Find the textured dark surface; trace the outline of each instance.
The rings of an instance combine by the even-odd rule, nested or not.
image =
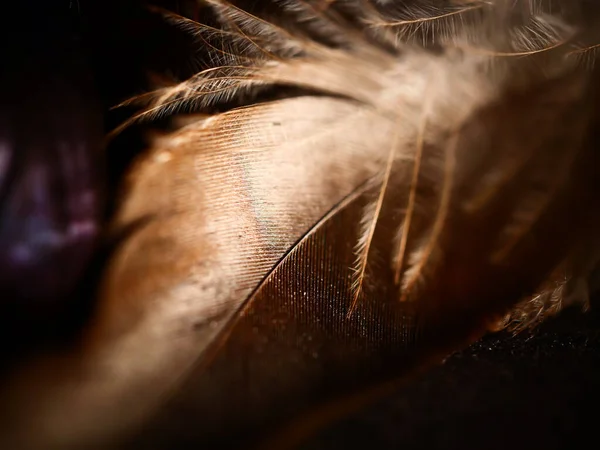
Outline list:
[[[444,365],[429,372],[408,386],[331,426],[305,441],[303,449],[359,448],[401,449],[469,449],[473,448],[500,449],[542,448],[557,449],[594,448],[597,434],[598,402],[600,395],[600,316],[597,310],[586,315],[571,311],[545,325],[534,335],[521,334],[515,337],[504,335],[491,336],[449,358]]]

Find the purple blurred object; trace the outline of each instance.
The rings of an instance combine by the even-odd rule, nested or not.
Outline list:
[[[101,107],[96,103],[94,84],[79,34],[74,29],[65,11],[57,11],[56,16],[46,15],[24,29],[6,37],[12,43],[2,52],[3,66],[0,80],[0,302],[27,309],[57,303],[71,292],[80,280],[93,253],[102,212],[101,191],[103,172],[101,145],[103,136]]]

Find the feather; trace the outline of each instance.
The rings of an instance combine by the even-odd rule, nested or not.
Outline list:
[[[369,255],[377,223],[379,220],[391,174],[397,146],[397,137],[395,137],[390,148],[388,157],[382,178],[376,202],[368,206],[363,217],[362,224],[362,232],[357,244],[357,258],[355,270],[356,275],[353,284],[354,298],[348,314],[350,316],[358,302],[363,291],[363,287]]]
[[[596,249],[585,244],[596,236],[600,209],[587,207],[598,199],[598,72],[582,70],[569,56],[571,33],[577,33],[570,17],[540,12],[537,2],[445,2],[435,10],[425,2],[399,13],[392,2],[348,2],[274,1],[250,11],[224,0],[203,1],[216,25],[156,12],[189,31],[207,54],[203,71],[173,86],[158,89],[132,100],[142,109],[116,132],[139,122],[191,111],[197,114],[178,129],[153,139],[151,147],[138,157],[123,184],[120,206],[108,233],[118,235],[140,221],[144,223],[119,246],[102,276],[94,318],[75,347],[41,355],[16,369],[2,385],[2,416],[10,418],[0,434],[2,448],[80,448],[87,445],[164,448],[192,441],[210,447],[260,444],[279,428],[289,447],[297,441],[286,427],[318,407],[369,386],[414,374],[518,315],[515,305],[558,305],[563,297],[554,281],[586,279],[598,261]],[[443,36],[440,52],[405,37],[415,29]],[[194,424],[189,430],[172,418],[182,409]],[[392,38],[377,28],[403,28]],[[476,15],[459,31],[462,16]],[[472,51],[471,42],[483,45],[484,51]],[[505,54],[522,56],[496,63]]]
[[[431,101],[430,98],[427,98],[423,110],[422,117],[418,131],[416,143],[416,148],[409,194],[408,202],[402,226],[400,228],[398,250],[396,258],[395,279],[395,283],[398,284],[400,280],[400,276],[402,272],[408,238],[410,231],[410,227],[415,207],[415,203],[423,153],[424,141],[424,136],[427,124],[427,118]]]
[[[464,2],[430,0],[414,2],[391,2],[367,10],[371,11],[365,23],[374,30],[382,29],[393,30],[396,42],[416,42],[427,47],[452,44],[473,52],[484,53],[501,57],[529,55],[550,50],[565,43],[573,31],[563,19],[571,19],[578,6],[569,8],[563,4],[557,5],[550,1],[468,1]],[[562,20],[555,20],[557,14]]]

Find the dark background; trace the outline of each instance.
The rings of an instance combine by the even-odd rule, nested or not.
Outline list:
[[[409,385],[332,425],[306,441],[303,449],[360,448],[396,449],[526,449],[530,448],[561,449],[596,448],[598,431],[598,406],[600,398],[600,316],[597,309],[585,314],[573,309],[546,323],[533,334],[525,333],[515,336],[503,333],[485,338],[468,349],[454,354],[443,365],[428,372]]]

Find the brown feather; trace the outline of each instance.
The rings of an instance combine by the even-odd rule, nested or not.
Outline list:
[[[523,10],[508,9],[508,2],[465,2],[464,12],[496,9],[470,25],[489,51],[475,52],[457,42],[470,33],[441,22],[442,52],[411,45],[401,32],[392,39],[371,29],[373,14],[386,15],[385,29],[406,25],[398,12],[384,12],[391,2],[327,2],[326,9],[311,1],[274,1],[269,21],[222,0],[209,0],[220,29],[169,16],[205,42],[215,65],[179,85],[143,95],[144,108],[127,124],[173,114],[190,105],[203,116],[156,140],[130,171],[122,191],[122,203],[110,229],[116,234],[142,219],[150,219],[120,247],[104,273],[95,320],[75,348],[44,356],[18,369],[3,386],[4,409],[1,448],[80,448],[87,444],[167,447],[186,433],[170,419],[180,407],[197,420],[191,432],[196,443],[225,447],[241,437],[255,443],[323,402],[335,400],[364,386],[407,375],[478,338],[538,288],[550,285],[550,310],[559,301],[552,283],[566,266],[573,280],[585,279],[597,261],[598,246],[587,246],[600,223],[598,196],[598,72],[582,70],[568,55],[567,41],[579,31],[570,14],[548,18],[531,6],[539,2],[519,2]],[[541,59],[536,42],[513,29],[515,14],[523,22],[543,20],[561,37]],[[435,10],[441,21],[462,14],[454,2],[444,2],[454,13]],[[412,24],[437,22],[433,16],[410,19]],[[491,25],[504,26],[502,35],[490,38]],[[213,114],[209,108],[231,104],[235,106]],[[280,98],[271,92],[294,88]],[[537,36],[538,27],[522,25]],[[530,58],[502,58],[516,53]],[[544,28],[543,42],[553,34]]]

